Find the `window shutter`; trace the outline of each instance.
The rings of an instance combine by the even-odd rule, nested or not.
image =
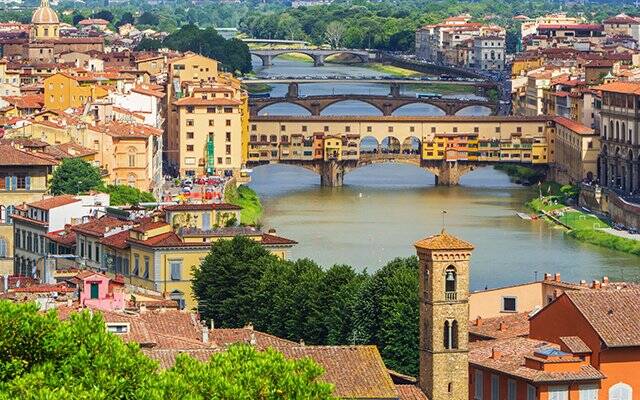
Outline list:
[[[11,190],[16,190],[17,186],[17,176],[12,176],[11,179]]]
[[[30,190],[30,178],[31,178],[28,174],[25,178],[25,186],[26,190]]]
[[[5,179],[5,189],[7,190],[11,190],[11,178],[10,176],[6,176]]]

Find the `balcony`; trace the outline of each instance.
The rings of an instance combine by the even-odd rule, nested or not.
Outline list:
[[[445,294],[445,300],[448,301],[457,301],[457,292],[455,291],[446,291]]]

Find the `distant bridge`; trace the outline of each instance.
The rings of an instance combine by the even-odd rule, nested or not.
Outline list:
[[[462,109],[473,106],[482,106],[490,109],[490,114],[495,115],[499,110],[498,103],[484,100],[469,100],[453,99],[431,98],[421,98],[405,96],[396,96],[348,94],[346,95],[329,95],[298,97],[289,96],[285,97],[263,98],[250,98],[249,103],[251,115],[257,115],[260,111],[269,106],[282,103],[290,103],[301,107],[305,109],[315,116],[321,115],[322,111],[328,107],[334,104],[345,101],[358,101],[366,103],[374,107],[381,112],[383,116],[391,116],[398,108],[411,104],[427,104],[435,107],[442,111],[446,115],[453,116]]]
[[[368,63],[370,59],[370,53],[364,50],[342,49],[319,49],[297,48],[285,48],[283,49],[250,49],[250,53],[260,58],[262,61],[263,66],[272,66],[272,60],[278,56],[285,54],[291,54],[295,53],[300,54],[304,54],[312,58],[314,62],[314,66],[324,66],[325,58],[337,54],[348,54],[356,57],[361,63]]]
[[[420,85],[439,84],[446,83],[447,85],[466,86],[472,86],[489,88],[493,88],[497,86],[496,82],[473,80],[457,80],[431,79],[414,79],[360,78],[346,78],[341,79],[335,78],[321,79],[323,78],[286,78],[264,79],[245,79],[241,82],[246,85],[257,84],[315,84],[319,83],[336,84],[379,84],[402,85],[410,84],[414,85],[418,84]]]

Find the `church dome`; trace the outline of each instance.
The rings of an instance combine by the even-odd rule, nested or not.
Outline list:
[[[32,16],[32,24],[59,24],[59,19],[57,14],[49,5],[49,0],[42,0],[40,5],[35,11]]]

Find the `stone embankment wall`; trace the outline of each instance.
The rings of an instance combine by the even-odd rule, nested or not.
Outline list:
[[[623,224],[628,227],[633,227],[640,230],[640,206],[628,202],[621,198],[615,193],[604,188],[584,185],[581,188],[579,199],[579,205],[586,208],[609,215],[614,222]]]

